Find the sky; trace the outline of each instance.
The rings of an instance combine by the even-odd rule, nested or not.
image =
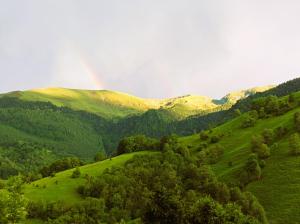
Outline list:
[[[300,1],[294,0],[128,0],[0,0],[0,92],[50,87],[59,87],[89,89],[109,89],[149,98],[164,98],[188,94],[203,95],[219,98],[229,92],[256,86],[275,84],[300,76]]]

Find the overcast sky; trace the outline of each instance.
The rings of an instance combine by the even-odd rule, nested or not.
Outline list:
[[[143,97],[160,98],[188,94],[207,95],[213,97],[220,97],[231,91],[257,86],[279,83],[297,77],[300,73],[300,0],[147,0],[0,0],[0,92],[54,86],[90,89],[108,89],[121,91]]]

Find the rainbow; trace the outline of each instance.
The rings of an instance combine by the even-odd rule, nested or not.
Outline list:
[[[100,76],[98,72],[96,72],[94,68],[89,64],[85,58],[81,57],[80,58],[80,64],[84,70],[85,74],[86,75],[87,75],[90,81],[94,84],[94,88],[98,89],[102,89],[104,88],[104,84],[103,81],[100,80]]]

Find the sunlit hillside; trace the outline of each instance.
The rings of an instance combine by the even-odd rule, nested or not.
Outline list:
[[[77,110],[83,110],[89,112],[91,112],[106,118],[121,118],[129,115],[140,114],[150,109],[159,109],[168,110],[178,115],[177,118],[185,118],[185,117],[215,110],[228,108],[238,100],[246,97],[257,92],[261,92],[269,89],[273,86],[268,86],[266,87],[262,87],[230,93],[220,100],[215,100],[211,98],[203,96],[189,95],[166,99],[144,99],[127,94],[115,91],[103,90],[83,90],[60,88],[55,88],[35,89],[27,91],[17,91],[6,94],[2,94],[2,96],[13,96],[28,101],[39,101],[50,102],[57,106],[65,106]]]

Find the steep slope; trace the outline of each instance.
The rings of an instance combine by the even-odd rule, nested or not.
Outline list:
[[[299,209],[300,197],[299,193],[300,191],[299,167],[300,157],[296,156],[290,155],[290,151],[289,140],[291,135],[296,132],[294,125],[294,116],[295,112],[300,112],[300,106],[282,115],[269,117],[270,118],[259,119],[253,127],[241,128],[242,124],[248,115],[245,114],[213,129],[211,135],[225,135],[219,140],[218,144],[224,147],[224,153],[216,163],[212,165],[213,169],[220,179],[230,183],[239,183],[241,173],[251,153],[251,140],[254,135],[262,134],[265,129],[269,129],[274,130],[279,127],[287,128],[287,133],[283,137],[274,140],[274,142],[271,146],[271,156],[265,160],[267,165],[262,169],[262,175],[259,180],[251,182],[246,188],[257,196],[260,202],[265,208],[270,223],[300,223]],[[201,140],[198,134],[191,136],[182,138],[181,141],[188,146],[197,154],[201,153],[203,143],[208,144],[208,148],[214,147],[214,144]],[[295,95],[299,102],[300,96],[300,92]]]

